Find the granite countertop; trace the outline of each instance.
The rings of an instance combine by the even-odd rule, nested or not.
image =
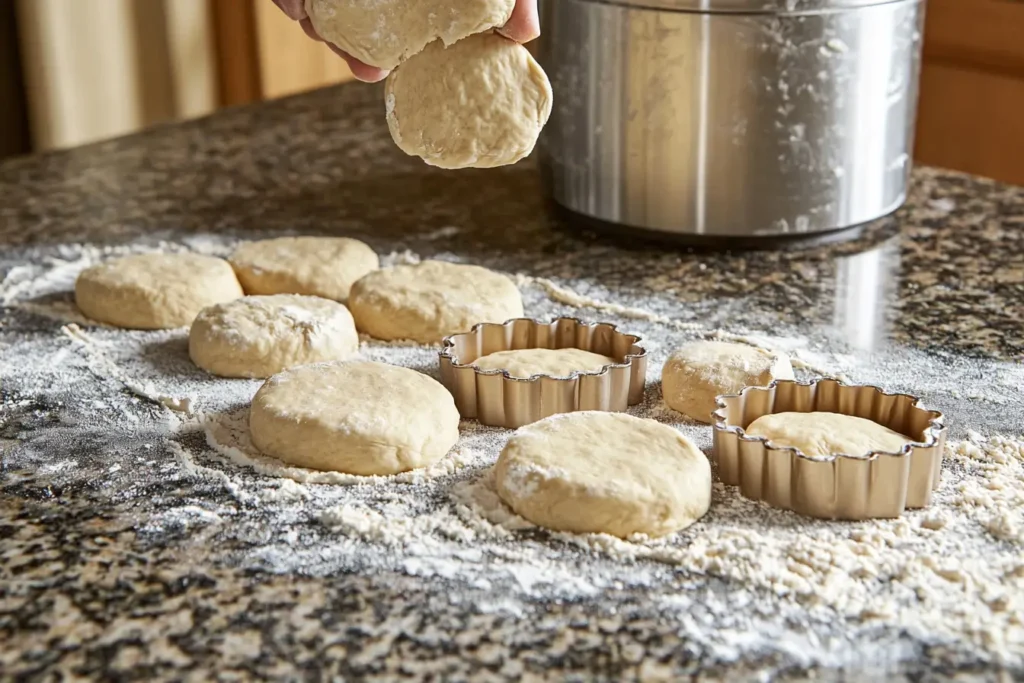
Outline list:
[[[365,239],[381,253],[410,251],[422,256],[446,256],[563,282],[595,297],[668,307],[712,327],[740,331],[771,326],[844,342],[852,355],[884,353],[892,345],[951,366],[1024,361],[1024,190],[955,173],[918,168],[907,206],[849,243],[766,252],[708,253],[650,244],[622,244],[575,230],[552,216],[531,163],[494,171],[441,172],[397,152],[387,133],[379,89],[351,84],[73,150],[0,163],[0,277],[8,276],[7,294],[0,292],[0,367],[14,368],[17,350],[58,337],[63,322],[21,307],[14,274],[23,263],[60,256],[73,244],[114,245],[148,239],[189,243],[190,235],[248,236],[280,232],[351,235]],[[9,371],[0,384],[0,644],[0,679],[28,680],[53,674],[123,679],[228,677],[345,678],[412,676],[442,680],[501,680],[543,675],[656,680],[693,673],[712,678],[835,676],[807,660],[766,650],[731,658],[689,641],[679,618],[652,609],[645,590],[604,591],[592,598],[526,600],[518,612],[484,608],[498,588],[479,587],[456,591],[445,578],[400,571],[274,571],[236,559],[259,541],[210,525],[149,534],[146,520],[186,499],[194,506],[221,505],[227,494],[215,485],[176,474],[137,480],[86,465],[72,471],[45,466],[45,452],[56,462],[80,452],[83,463],[114,462],[131,448],[106,442],[103,409],[52,398],[37,376]],[[993,676],[1001,664],[982,654],[948,654],[951,650],[908,635],[908,652],[886,675],[926,681],[929,675]],[[1022,431],[1012,406],[977,429],[1013,435]],[[150,405],[132,430],[139,445],[164,417]],[[73,387],[78,397],[112,391],[83,375]],[[177,462],[157,447],[150,462]]]

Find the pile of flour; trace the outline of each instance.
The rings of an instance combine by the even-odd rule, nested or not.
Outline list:
[[[865,358],[822,333],[788,328],[766,316],[760,329],[703,328],[677,299],[650,294],[640,306],[626,296],[570,277],[515,274],[530,316],[546,319],[563,315],[613,323],[640,336],[651,357],[646,400],[629,412],[674,426],[709,452],[712,432],[663,406],[658,379],[666,356],[681,343],[702,337],[739,341],[789,353],[802,376],[825,374],[919,395],[928,407],[945,411],[952,438],[940,488],[930,509],[908,512],[902,519],[838,524],[813,520],[743,499],[734,488],[715,484],[710,514],[681,533],[660,540],[628,542],[604,535],[548,534],[515,515],[497,499],[489,471],[509,433],[465,420],[458,445],[444,460],[425,470],[388,477],[360,477],[292,468],[258,454],[248,439],[247,405],[261,382],[210,378],[188,360],[186,331],[132,332],[93,325],[76,313],[71,292],[78,271],[111,256],[153,250],[189,250],[224,256],[236,243],[229,238],[203,236],[117,248],[69,244],[17,254],[1,285],[0,366],[6,398],[0,420],[25,420],[33,432],[6,450],[7,469],[30,468],[59,482],[87,478],[109,483],[110,496],[148,482],[178,479],[193,493],[142,506],[135,524],[152,543],[169,542],[185,533],[232,540],[230,544],[212,542],[197,561],[226,562],[273,572],[321,575],[389,570],[451,582],[454,596],[461,587],[493,595],[493,602],[475,607],[527,614],[537,602],[568,599],[612,601],[615,595],[641,591],[653,614],[670,619],[704,656],[726,661],[768,652],[798,665],[876,662],[882,670],[927,648],[950,659],[1024,666],[1024,486],[1024,440],[999,433],[999,425],[1024,424],[1024,370],[1013,364],[890,348]],[[362,339],[361,356],[437,375],[437,348]],[[67,446],[88,428],[111,439],[101,456]],[[415,262],[417,254],[386,255],[385,264]]]

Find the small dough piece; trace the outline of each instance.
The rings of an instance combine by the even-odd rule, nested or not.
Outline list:
[[[747,386],[766,386],[776,379],[793,379],[794,375],[788,356],[744,344],[715,341],[698,341],[686,345],[674,352],[665,364],[662,373],[663,398],[669,407],[699,422],[711,423],[711,414],[717,409],[716,400],[717,395],[735,394]]]
[[[562,378],[571,376],[574,372],[596,372],[609,365],[620,362],[613,358],[576,348],[550,349],[533,348],[496,352],[477,359],[472,365],[482,370],[506,370],[511,377],[525,379],[538,375]]]
[[[76,304],[88,318],[122,328],[146,330],[171,329],[190,325],[198,313],[207,306],[230,301],[243,296],[242,289],[228,262],[215,257],[193,254],[145,254],[125,257],[87,268],[77,278],[75,288]]]
[[[278,238],[245,243],[239,246],[229,260],[233,266],[246,293],[259,295],[278,294],[300,294],[317,296],[342,302],[346,302],[352,284],[366,274],[379,268],[379,257],[366,243],[351,238],[307,237]]]
[[[551,113],[553,96],[550,83],[544,71],[523,46],[494,33],[486,33],[469,37],[447,48],[437,41],[393,71],[386,81],[386,110],[389,127],[396,144],[407,154],[423,158],[428,164],[446,169],[491,168],[515,163],[530,154]]]
[[[446,335],[467,331],[481,322],[502,322],[523,316],[523,305],[520,292],[509,278],[481,267],[437,261],[425,261],[415,265],[405,265],[373,272],[361,279],[353,286],[349,301],[349,306],[359,330],[379,339],[388,340],[408,339],[427,344],[439,343]]]
[[[189,341],[190,356],[197,366],[215,375],[238,378],[267,378],[288,368],[311,363],[347,359],[358,353],[359,341],[352,316],[344,305],[327,299],[297,295],[246,296],[228,303],[208,307],[199,313],[192,325]]]
[[[250,428],[253,444],[262,452],[290,464],[311,469],[362,475],[389,475],[429,465],[444,457],[457,442],[460,417],[451,394],[436,380],[410,369],[374,362],[349,361],[306,365],[288,370],[269,379],[254,396],[250,411]]]
[[[386,70],[393,69],[405,60],[422,51],[427,44],[439,39],[447,46],[474,34],[504,26],[510,18],[515,7],[515,0],[365,0],[306,0],[306,11],[314,28],[321,37],[362,62]]]
[[[659,537],[687,527],[706,513],[711,502],[711,469],[707,458],[690,439],[664,424],[623,414],[591,411],[556,415],[516,430],[494,466],[498,495],[518,514],[536,524],[555,530],[579,533],[607,533],[624,539],[636,533]]]
[[[795,448],[810,458],[825,458],[832,455],[864,456],[873,451],[897,453],[907,444],[915,440],[870,420],[856,416],[827,412],[784,412],[763,416],[753,421],[745,430],[746,435],[767,438],[772,446]]]

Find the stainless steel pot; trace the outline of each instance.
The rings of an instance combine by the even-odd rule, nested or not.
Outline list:
[[[606,224],[689,237],[773,237],[824,232],[854,226],[888,214],[903,204],[910,170],[919,77],[924,0],[541,0],[544,33],[538,54],[553,83],[556,103],[540,147],[545,175],[555,202],[575,213]]]

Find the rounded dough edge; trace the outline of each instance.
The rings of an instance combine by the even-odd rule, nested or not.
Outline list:
[[[196,317],[189,332],[189,355],[194,364],[209,373],[219,377],[263,379],[295,366],[319,362],[348,359],[358,353],[359,341],[353,318],[345,306],[329,299],[300,295],[245,296],[233,301],[205,308]]]
[[[620,413],[578,412],[551,417],[520,429],[510,437],[495,466],[495,481],[499,497],[518,514],[534,523],[553,530],[580,533],[607,533],[624,539],[636,534],[660,536],[684,529],[706,513],[711,502],[711,471],[709,461],[691,440],[665,424]]]
[[[794,447],[807,457],[815,459],[824,459],[837,455],[863,457],[874,451],[890,453],[898,453],[908,444],[916,440],[869,419],[839,413],[825,412],[785,412],[765,415],[755,420],[744,430],[747,435],[766,438],[773,447]]]
[[[524,316],[522,296],[512,280],[504,275],[479,266],[433,261],[424,261],[414,265],[402,265],[372,272],[354,284],[348,302],[358,330],[381,340],[410,340],[425,344],[438,344],[445,336],[467,331],[478,323],[489,322],[501,323]]]
[[[187,253],[153,253],[123,257],[92,266],[81,272],[75,282],[75,303],[85,316],[96,321],[127,329],[154,330],[189,326],[199,311],[208,306],[237,299],[244,293],[228,261],[210,256]]]
[[[704,424],[712,423],[711,415],[717,409],[716,396],[737,393],[747,386],[765,386],[777,379],[793,379],[794,375],[789,356],[745,344],[706,340],[685,344],[671,354],[662,369],[662,391],[664,401],[670,408]]]
[[[297,294],[321,297],[344,303],[347,299],[352,285],[361,277],[379,268],[379,257],[373,249],[360,240],[344,237],[297,236],[272,238],[241,243],[228,258],[246,293],[252,295]]]
[[[387,78],[385,90],[386,116],[394,141],[407,155],[421,157],[427,164],[446,169],[491,168],[513,164],[530,155],[551,113],[554,94],[548,77],[526,48],[497,34],[487,33],[472,36],[447,48],[437,41],[397,69]],[[467,92],[472,99],[466,102]]]
[[[408,368],[367,361],[342,361],[301,366],[278,374],[266,381],[251,401],[249,421],[252,443],[263,453],[292,465],[322,471],[335,471],[364,476],[389,475],[427,466],[443,458],[458,441],[460,416],[450,393],[436,380]]]

